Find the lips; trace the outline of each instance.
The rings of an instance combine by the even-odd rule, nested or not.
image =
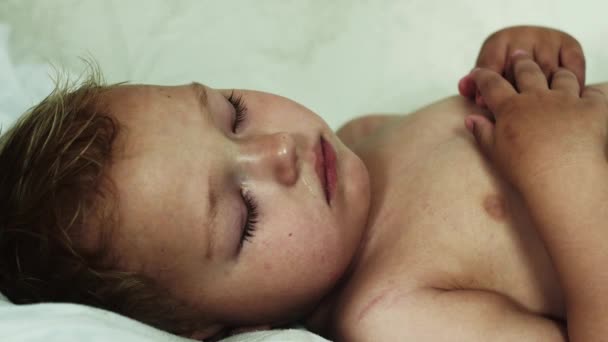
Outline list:
[[[336,162],[336,154],[331,144],[321,136],[319,142],[315,148],[316,159],[315,166],[315,170],[320,181],[321,186],[324,192],[327,204],[330,204],[335,193],[337,181]]]

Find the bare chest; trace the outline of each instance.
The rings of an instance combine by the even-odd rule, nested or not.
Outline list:
[[[371,139],[357,151],[368,167],[372,183],[372,204],[367,238],[360,268],[352,279],[365,285],[365,300],[373,300],[374,289],[381,289],[389,286],[407,289],[423,286],[451,289],[470,289],[492,291],[508,297],[522,307],[535,313],[557,317],[564,317],[563,302],[555,273],[547,253],[532,224],[517,192],[498,175],[480,153],[463,124],[464,116],[473,109],[461,99],[451,98],[414,113]]]

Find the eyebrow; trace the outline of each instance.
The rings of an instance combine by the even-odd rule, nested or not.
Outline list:
[[[207,182],[207,186],[209,190],[208,197],[207,228],[209,235],[207,242],[207,248],[205,256],[208,259],[213,259],[213,252],[216,246],[217,234],[218,198],[217,194],[212,186],[212,176],[210,173]],[[207,113],[208,97],[206,87],[197,82],[192,82],[191,85],[196,95],[197,102],[202,113]]]

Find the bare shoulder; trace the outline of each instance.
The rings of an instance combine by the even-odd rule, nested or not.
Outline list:
[[[378,136],[385,131],[397,132],[401,129],[410,129],[415,126],[417,131],[422,125],[426,135],[439,136],[444,136],[444,134],[452,134],[456,129],[466,134],[466,129],[464,125],[464,118],[469,114],[473,112],[485,113],[486,110],[478,107],[471,101],[459,95],[456,95],[443,98],[408,113],[398,114],[372,114],[356,118],[348,122],[337,131],[338,136],[349,148],[354,149],[355,145],[360,146],[361,141],[369,141],[369,138]]]
[[[391,122],[398,119],[403,116],[392,114],[371,114],[356,118],[348,122],[340,128],[337,132],[338,137],[350,148],[352,149],[354,145],[377,131]]]
[[[393,341],[406,339],[416,341],[538,341],[567,341],[566,329],[561,323],[523,310],[505,296],[491,292],[472,290],[445,290],[425,288],[404,293],[399,291],[386,292],[374,298],[370,302],[356,310],[345,315],[336,332],[338,340],[359,341]]]

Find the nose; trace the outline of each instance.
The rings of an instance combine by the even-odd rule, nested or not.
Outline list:
[[[252,177],[256,179],[265,179],[278,181],[280,183],[289,186],[295,184],[298,178],[298,159],[296,147],[296,143],[294,137],[286,133],[275,133],[273,134],[265,134],[247,138],[242,142],[239,157],[239,163],[246,172],[248,177]]]

